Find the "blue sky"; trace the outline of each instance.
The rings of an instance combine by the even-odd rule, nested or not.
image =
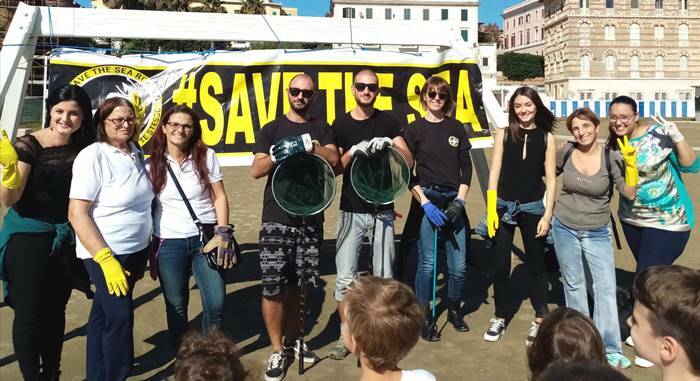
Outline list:
[[[479,22],[491,23],[495,22],[501,25],[503,20],[500,15],[503,9],[520,1],[521,0],[481,0],[479,8]],[[330,5],[330,0],[276,0],[276,2],[280,2],[286,6],[298,8],[300,16],[322,16],[329,11]],[[91,0],[75,0],[84,6],[89,6]]]

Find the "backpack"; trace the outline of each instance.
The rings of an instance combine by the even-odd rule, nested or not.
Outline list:
[[[612,200],[614,192],[614,181],[612,173],[612,164],[610,158],[611,149],[606,145],[604,148],[604,159],[609,179],[608,192],[608,201]],[[558,177],[563,171],[566,164],[576,147],[576,143],[572,142],[567,150],[564,154],[561,166],[557,166],[556,173]],[[610,217],[612,229],[617,249],[620,250],[622,249],[616,222],[611,211]]]

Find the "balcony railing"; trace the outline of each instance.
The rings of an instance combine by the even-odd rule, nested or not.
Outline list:
[[[634,8],[630,10],[630,14],[633,16],[639,16],[639,10],[638,8]]]
[[[606,16],[613,16],[615,12],[614,13],[614,8],[606,8],[605,13]]]

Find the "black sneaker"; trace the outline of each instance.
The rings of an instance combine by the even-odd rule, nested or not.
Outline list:
[[[273,352],[268,361],[267,368],[265,374],[265,381],[281,381],[285,377],[287,368],[290,364],[289,359],[289,354],[284,350],[280,352]]]
[[[503,334],[505,330],[505,319],[499,318],[491,318],[490,321],[490,325],[489,329],[485,332],[484,337],[484,341],[494,342],[498,341]]]
[[[314,352],[310,350],[304,341],[302,352],[303,359],[304,363],[310,363],[312,364],[320,360],[320,359]],[[290,342],[285,342],[284,347],[285,345],[285,350],[293,351],[294,355],[294,358],[298,360],[300,355],[300,349],[301,339],[296,339]]]

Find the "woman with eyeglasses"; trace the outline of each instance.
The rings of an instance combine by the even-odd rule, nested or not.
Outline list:
[[[4,217],[0,241],[0,279],[7,281],[5,300],[13,309],[12,340],[16,357],[24,380],[59,380],[65,324],[65,308],[71,294],[75,276],[75,249],[72,232],[67,216],[72,164],[81,149],[94,142],[95,134],[92,124],[91,100],[82,87],[66,85],[55,89],[46,100],[47,107],[46,128],[17,138],[13,146],[3,129],[0,144],[0,163],[2,167],[2,184],[0,188],[0,203],[9,209]]]
[[[132,292],[136,281],[142,277],[145,269],[152,226],[151,205],[154,196],[145,166],[144,155],[137,143],[140,128],[133,105],[124,98],[109,98],[102,102],[95,112],[94,120],[97,130],[97,142],[80,151],[74,163],[68,216],[77,236],[77,255],[84,263],[96,290],[87,326],[86,375],[87,380],[126,380],[133,363],[133,309]]]
[[[463,319],[461,308],[462,291],[465,278],[467,246],[465,231],[468,222],[464,207],[465,198],[469,189],[472,173],[472,167],[469,150],[471,146],[464,127],[461,123],[452,117],[454,102],[449,84],[442,78],[432,75],[422,87],[420,94],[421,105],[427,112],[424,118],[409,124],[405,133],[405,140],[415,160],[415,172],[410,185],[413,196],[420,203],[425,214],[421,223],[418,244],[418,262],[415,281],[416,296],[421,304],[427,311],[421,334],[422,338],[427,341],[436,341],[440,340],[433,311],[430,307],[434,281],[434,266],[436,266],[436,249],[438,236],[444,238],[444,248],[446,252],[449,276],[448,285],[448,320],[458,332],[465,332],[470,329]]]
[[[495,263],[494,286],[495,317],[490,320],[490,325],[483,337],[485,341],[497,342],[505,331],[509,316],[511,257],[515,228],[519,226],[524,247],[524,259],[529,272],[529,294],[535,313],[535,319],[531,323],[525,345],[530,345],[535,339],[540,322],[548,311],[547,304],[548,282],[544,256],[546,238],[549,231],[554,208],[556,173],[556,154],[555,139],[552,133],[555,123],[555,117],[544,105],[536,91],[528,87],[521,87],[514,92],[509,101],[509,124],[507,128],[499,129],[495,138],[487,194],[487,222],[488,236],[494,238]]]
[[[681,177],[681,173],[697,173],[700,169],[700,161],[692,148],[674,123],[666,123],[662,120],[652,123],[640,123],[636,102],[631,97],[619,96],[612,101],[608,112],[610,135],[607,144],[613,149],[619,150],[618,138],[627,137],[631,146],[637,149],[638,187],[636,198],[630,200],[621,198],[618,213],[626,239],[637,262],[637,274],[649,266],[672,264],[683,252],[695,223],[693,205]]]
[[[203,253],[198,227],[194,222],[177,188],[175,181],[180,185],[192,209],[201,222],[209,237],[218,235],[222,241],[232,243],[232,229],[229,223],[229,205],[223,182],[223,176],[215,152],[202,142],[202,131],[197,113],[185,105],[179,105],[168,110],[163,116],[162,121],[153,138],[149,168],[150,176],[155,194],[154,235],[160,247],[152,254],[151,275],[159,277],[165,298],[167,321],[175,352],[189,327],[188,312],[190,272],[194,275],[201,295],[203,311],[202,330],[205,334],[219,326],[222,320],[225,292],[225,272],[221,269],[212,269]],[[225,267],[232,267],[232,262],[228,261]]]

